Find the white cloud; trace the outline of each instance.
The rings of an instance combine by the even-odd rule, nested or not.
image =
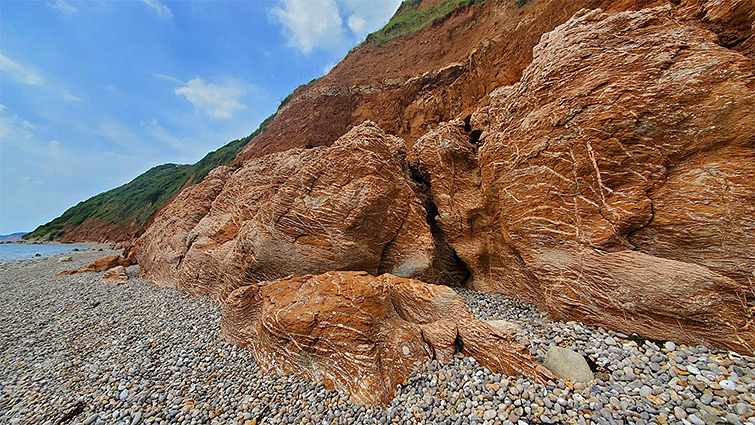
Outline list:
[[[60,142],[55,140],[45,143],[32,131],[37,127],[15,114],[9,113],[7,109],[4,105],[0,105],[0,145],[4,148],[12,148],[20,150],[26,153],[29,158],[45,158],[50,161],[58,161],[62,159],[61,155]]]
[[[52,87],[45,78],[41,76],[39,72],[29,66],[24,65],[4,55],[0,54],[0,71],[3,71],[12,80],[24,84],[44,88],[53,92],[65,100],[70,101],[79,101],[82,99],[73,95],[65,89],[60,87]]]
[[[0,70],[5,71],[8,77],[18,82],[29,85],[40,86],[45,86],[46,80],[42,77],[33,69],[23,65],[1,54],[0,55]]]
[[[342,47],[343,43],[342,25],[343,21],[339,13],[337,4],[335,0],[280,0],[279,5],[271,9],[270,14],[273,20],[283,25],[285,35],[288,40],[287,46],[296,48],[306,55],[316,49],[329,50],[336,50]]]
[[[367,34],[375,31],[383,26],[398,8],[402,0],[278,0],[278,5],[270,10],[271,19],[282,25],[282,32],[288,41],[287,45],[305,54],[318,50],[340,52],[355,42],[363,39]]]
[[[333,61],[328,63],[322,68],[322,74],[324,75],[329,73],[337,64],[337,62]]]
[[[349,16],[347,23],[350,29],[355,33],[360,33],[363,31],[366,24],[367,23],[363,17],[353,14]]]
[[[78,101],[82,100],[81,98],[73,95],[71,93],[64,89],[59,89],[59,94],[64,100],[71,101]]]
[[[156,118],[153,117],[150,123],[141,122],[141,125],[149,130],[150,134],[157,140],[160,141],[178,151],[183,153],[186,147],[186,144],[178,138],[172,135],[170,132],[160,125]]]
[[[182,81],[174,77],[158,73],[154,73],[153,75],[155,78],[162,79],[169,81],[176,82],[174,83],[184,84]]]
[[[172,11],[165,5],[158,0],[141,0],[148,6],[156,11],[161,18],[172,18],[173,16]]]
[[[232,118],[234,112],[248,108],[238,100],[247,93],[249,86],[235,80],[227,80],[222,85],[207,83],[201,78],[197,77],[190,80],[181,87],[175,87],[174,92],[178,95],[183,96],[199,110],[216,119],[228,119]]]
[[[9,114],[5,105],[0,104],[0,144],[18,144],[23,145],[34,138],[31,130],[36,127],[31,123],[22,119],[17,114]]]
[[[64,1],[65,0],[56,0],[53,2],[48,2],[47,5],[52,8],[59,11],[64,14],[71,15],[77,13],[79,10]]]
[[[139,146],[141,142],[139,137],[125,126],[111,118],[103,118],[98,126],[95,133],[115,143],[125,150],[130,151],[134,150],[134,146]]]
[[[361,39],[369,33],[376,31],[385,25],[398,8],[402,0],[339,0],[339,6],[345,13],[349,14],[348,21],[348,27],[358,39]]]

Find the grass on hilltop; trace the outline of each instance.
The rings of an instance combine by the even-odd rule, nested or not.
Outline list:
[[[448,16],[452,11],[463,5],[472,5],[478,3],[484,3],[485,0],[447,0],[439,4],[432,6],[418,13],[418,9],[423,0],[405,0],[399,7],[397,11],[387,24],[381,29],[367,36],[365,43],[369,43],[381,45],[391,40],[417,32],[432,22],[436,19]]]

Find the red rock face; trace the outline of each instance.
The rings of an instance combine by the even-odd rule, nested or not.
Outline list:
[[[718,45],[716,35],[695,25],[682,25],[671,17],[671,6],[612,15],[586,10],[542,38],[520,82],[491,93],[491,104],[474,114],[470,127],[481,134],[479,150],[457,121],[420,140],[410,156],[413,167],[430,180],[442,227],[448,229],[449,243],[470,266],[474,286],[535,302],[558,319],[577,319],[655,338],[706,344],[753,353],[755,337],[750,326],[753,302],[750,286],[755,258],[755,194],[752,167],[755,162],[755,81],[751,59]],[[499,254],[488,261],[490,251]]]
[[[471,273],[472,279],[466,284],[475,289],[490,292],[499,292],[526,300],[537,305],[542,305],[543,297],[538,281],[527,268],[516,251],[507,244],[506,237],[495,218],[496,204],[489,201],[488,196],[483,189],[474,135],[465,131],[465,123],[459,119],[441,125],[418,140],[408,157],[410,166],[418,176],[429,184],[432,203],[439,213],[433,218],[440,232]]]
[[[163,284],[178,282],[178,287],[194,294],[209,294],[223,298],[233,289],[247,284],[292,275],[301,275],[336,270],[363,270],[371,273],[388,272],[407,277],[424,278],[429,275],[435,256],[432,236],[419,200],[412,189],[406,166],[403,140],[387,135],[371,122],[356,127],[328,148],[297,149],[250,161],[223,181],[203,183],[188,189],[162,213],[137,243],[141,276]]]
[[[175,282],[175,277],[186,253],[197,236],[191,232],[197,224],[208,212],[214,200],[222,190],[232,171],[229,167],[217,167],[201,183],[183,189],[170,204],[159,213],[158,217],[148,229],[143,236],[136,241],[133,253],[140,266],[140,277],[150,280],[161,286],[173,286]]]
[[[467,121],[453,120],[420,137],[406,158],[401,140],[385,134],[371,122],[356,127],[328,148],[295,149],[251,160],[199,197],[201,209],[188,204],[190,196],[166,209],[137,244],[143,275],[174,283],[192,293],[226,297],[233,289],[256,282],[335,270],[362,270],[371,274],[390,273],[438,282],[462,281],[463,269],[452,270],[455,261],[462,261],[472,276],[468,284],[477,289],[507,294],[535,304],[556,319],[575,319],[649,337],[755,353],[753,274],[755,267],[755,182],[752,178],[755,159],[755,67],[747,49],[747,30],[733,46],[722,42],[722,26],[750,19],[737,2],[716,1],[609,14],[585,10],[541,38],[519,83],[497,89]],[[448,338],[438,337],[438,347],[448,347]],[[412,182],[407,167],[419,182]]]
[[[289,277],[263,284],[243,287],[234,291],[224,304],[220,334],[229,342],[250,348],[261,369],[271,372],[296,374],[336,390],[350,394],[356,402],[364,404],[387,404],[394,396],[396,387],[422,362],[431,359],[449,361],[458,346],[493,372],[527,376],[541,383],[553,376],[529,354],[526,348],[504,333],[471,316],[459,296],[449,287],[432,285],[386,274],[376,278],[363,272],[331,272],[317,276]]]

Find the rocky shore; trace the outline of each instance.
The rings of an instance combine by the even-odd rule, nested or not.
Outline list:
[[[73,262],[60,263],[57,256],[0,264],[0,413],[0,423],[16,424],[263,423],[368,424],[372,423],[505,424],[549,423],[648,424],[755,424],[755,359],[731,352],[662,341],[648,341],[574,322],[553,322],[524,303],[498,295],[489,295],[464,289],[458,291],[476,317],[487,320],[504,319],[519,326],[518,338],[541,362],[552,345],[570,348],[589,358],[596,380],[583,384],[559,380],[542,386],[522,378],[516,379],[490,373],[471,358],[458,356],[447,366],[428,361],[402,385],[390,406],[367,408],[351,403],[347,397],[292,377],[261,375],[250,353],[218,340],[220,307],[205,297],[190,297],[172,289],[156,288],[137,278],[137,266],[128,267],[129,282],[115,287],[99,282],[101,273],[85,273],[55,279],[53,275],[67,269],[78,268],[114,251],[86,251],[72,253]]]

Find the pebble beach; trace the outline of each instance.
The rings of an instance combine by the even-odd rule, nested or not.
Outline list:
[[[568,347],[588,358],[597,379],[585,384],[559,380],[544,386],[525,379],[492,374],[473,359],[458,354],[450,364],[425,363],[401,385],[393,402],[386,407],[364,407],[351,403],[348,397],[292,376],[262,375],[249,351],[219,341],[220,306],[208,297],[191,297],[169,288],[157,288],[137,278],[138,266],[128,267],[129,282],[117,287],[99,282],[102,273],[87,273],[55,278],[59,271],[78,268],[117,251],[91,249],[69,254],[74,261],[59,262],[60,255],[0,264],[0,424],[303,424],[528,424],[532,423],[585,424],[755,424],[755,359],[731,352],[664,341],[649,341],[573,322],[553,322],[526,304],[502,296],[457,289],[475,317],[486,320],[506,320],[519,326],[517,337],[541,361],[552,346]]]

